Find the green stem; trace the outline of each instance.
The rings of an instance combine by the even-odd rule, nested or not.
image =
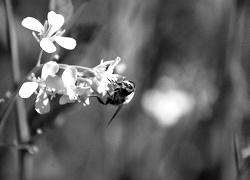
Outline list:
[[[83,2],[78,8],[74,14],[73,15],[70,21],[68,22],[67,27],[65,33],[66,35],[68,32],[72,27],[75,23],[81,16],[87,6],[88,2]]]
[[[34,153],[38,152],[38,150],[37,146],[36,146],[29,144],[19,144],[15,141],[11,143],[0,143],[0,148],[13,148],[17,150],[25,150],[29,152],[30,154],[34,154]]]
[[[61,69],[66,69],[68,67],[73,67],[79,70],[88,70],[92,71],[94,69],[86,67],[83,66],[73,65],[61,64],[62,63],[58,64]]]
[[[62,63],[58,64],[60,68],[65,69],[70,66],[75,68],[79,70],[86,70],[93,71],[93,68],[86,67],[82,66],[75,65],[61,64]],[[113,60],[109,60],[111,61],[106,61],[99,65],[97,66],[104,66],[104,67],[112,64],[113,62]]]
[[[19,84],[21,75],[20,70],[19,59],[18,46],[17,37],[14,18],[12,8],[11,1],[7,0],[5,0],[5,5],[7,16],[8,37],[11,54],[12,68],[13,75],[14,81],[14,89],[16,89],[16,86]],[[20,99],[16,101],[16,113],[17,119],[16,123],[17,135],[18,141],[22,143],[24,142],[28,142],[30,139],[29,129],[27,121],[27,117],[24,103],[23,99]],[[19,179],[22,180],[26,179],[27,171],[26,167],[27,163],[26,158],[26,151],[20,150],[18,152],[19,174]]]
[[[40,66],[41,64],[41,62],[43,51],[41,48],[38,58],[38,60],[36,66]]]
[[[12,8],[11,1],[7,0],[5,0],[5,5],[7,16],[8,38],[10,47],[12,64],[12,69],[14,81],[14,89],[16,89],[16,86],[19,84],[21,76],[19,61],[18,43],[17,38],[15,23]],[[30,139],[29,127],[28,127],[26,111],[23,99],[18,99],[16,102],[16,119],[17,117],[16,125],[18,142],[25,143],[23,142],[28,142]],[[23,150],[19,150],[18,152],[19,174],[19,179],[22,180],[26,179],[27,175],[27,152]]]
[[[12,10],[11,3],[9,0],[5,0],[5,4],[7,13],[7,19],[9,43],[10,48],[11,52],[12,64],[13,73],[14,77],[14,82],[16,86],[20,80],[20,76],[19,59],[18,46],[15,24]]]

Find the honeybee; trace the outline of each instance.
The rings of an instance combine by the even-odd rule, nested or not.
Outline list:
[[[135,83],[131,81],[125,79],[125,78],[120,82],[115,82],[116,86],[116,87],[112,93],[113,94],[111,94],[107,92],[108,96],[107,97],[106,102],[102,102],[104,101],[98,97],[97,97],[99,102],[105,105],[111,104],[112,105],[118,106],[117,110],[116,111],[110,120],[108,124],[108,125],[111,123],[115,116],[116,116],[123,106],[125,104],[129,103],[132,99],[134,95],[135,91]]]

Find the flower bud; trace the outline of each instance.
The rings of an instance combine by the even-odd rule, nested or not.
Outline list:
[[[44,81],[49,75],[54,76],[59,70],[59,66],[56,62],[52,61],[50,61],[45,64],[44,65],[42,69],[41,76],[41,77]]]
[[[77,69],[72,67],[68,66],[65,70],[62,75],[62,79],[65,86],[68,87],[72,86],[73,85],[74,87],[77,77]]]

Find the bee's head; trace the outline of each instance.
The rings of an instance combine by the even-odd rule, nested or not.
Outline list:
[[[122,94],[125,98],[125,101],[122,103],[125,104],[129,103],[132,99],[134,95],[135,91],[135,83],[131,81],[127,80],[123,80],[125,81],[122,81],[121,92],[121,96]]]
[[[126,80],[123,80],[121,84],[121,88],[120,86],[121,90],[121,92],[124,96],[128,96],[129,95],[133,92],[135,91],[135,86],[134,82]]]

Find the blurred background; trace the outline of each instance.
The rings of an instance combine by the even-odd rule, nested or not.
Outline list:
[[[136,180],[232,180],[237,178],[237,169],[246,169],[239,179],[250,179],[248,172],[250,149],[249,83],[250,13],[250,2],[241,0],[87,0],[64,0],[65,5],[63,11],[66,18],[67,35],[76,39],[77,45],[74,51],[60,50],[60,63],[95,67],[101,59],[108,60],[115,59],[118,55],[122,60],[116,71],[136,83],[136,92],[132,101],[122,109],[108,128],[107,123],[116,110],[115,106],[100,104],[95,98],[91,99],[90,106],[84,107],[78,103],[62,106],[58,105],[58,99],[54,99],[49,114],[40,115],[34,111],[35,97],[25,100],[31,134],[35,145],[39,148],[39,152],[29,157],[28,166],[30,180]],[[43,22],[47,19],[47,14],[59,2],[46,0],[12,0],[18,42],[22,79],[35,65],[40,49],[30,31],[21,26],[21,21],[28,16],[34,17]],[[5,4],[0,0],[0,98],[6,97],[13,89],[13,77],[11,67],[10,52],[7,35]],[[16,148],[0,148],[0,180],[18,180],[18,157]],[[13,112],[8,119],[0,139],[9,142],[17,139],[15,117]],[[77,11],[79,15],[73,22],[70,16]],[[43,55],[43,62],[49,61],[50,55]],[[36,135],[41,128],[43,135]]]

